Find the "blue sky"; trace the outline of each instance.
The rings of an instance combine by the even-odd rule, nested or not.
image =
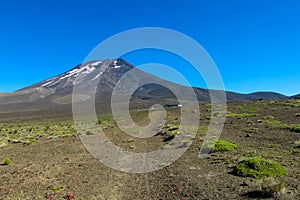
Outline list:
[[[296,0],[188,0],[151,0],[146,1],[132,0],[91,1],[51,0],[40,1],[26,0],[21,1],[12,0],[1,2],[0,11],[0,56],[1,60],[0,87],[0,92],[10,92],[64,72],[82,62],[91,50],[102,41],[115,34],[129,29],[141,27],[165,27],[181,32],[193,38],[203,46],[217,64],[227,90],[245,93],[257,91],[274,91],[289,95],[300,93],[300,1]],[[182,71],[189,71],[188,67],[182,62],[175,59],[173,55],[152,51],[145,51],[138,54],[124,56],[128,61],[135,65],[151,62],[155,62],[173,65],[177,63]],[[204,87],[203,83],[199,78],[191,76],[187,78],[196,86]]]

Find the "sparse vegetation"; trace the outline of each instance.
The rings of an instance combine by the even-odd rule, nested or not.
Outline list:
[[[243,129],[244,132],[249,133],[256,133],[260,130],[257,128],[253,127],[251,128],[247,128]]]
[[[285,183],[281,181],[280,182],[276,181],[274,178],[265,178],[261,180],[260,188],[264,196],[275,197],[275,198],[280,196],[283,192],[284,194],[285,187]]]
[[[35,124],[33,123],[0,123],[0,147],[3,147],[10,143],[20,143],[25,145],[29,145],[38,142],[40,137],[46,137],[49,139],[62,138],[69,137],[76,134],[76,130],[74,124],[70,121],[53,122],[51,121],[44,121]]]
[[[166,131],[162,132],[164,133],[163,141],[166,142],[170,141],[174,139],[178,132],[179,127],[180,126],[176,125],[169,124],[165,126],[164,129]]]
[[[259,114],[253,113],[232,113],[228,111],[226,115],[226,117],[238,118],[251,117],[256,116]]]
[[[172,132],[168,132],[164,137],[164,142],[167,142],[174,139],[177,134],[177,131],[170,131]]]
[[[0,146],[1,156],[0,165],[2,177],[0,185],[0,196],[6,199],[18,199],[29,198],[34,199],[36,195],[50,199],[72,199],[74,193],[80,199],[98,198],[98,196],[88,196],[98,190],[109,198],[113,191],[107,188],[119,189],[121,185],[132,183],[129,198],[143,199],[142,193],[152,198],[151,193],[153,192],[165,199],[198,199],[206,195],[208,199],[234,199],[238,196],[247,198],[292,199],[299,199],[300,194],[297,188],[299,181],[298,171],[299,167],[300,139],[297,133],[290,132],[298,123],[294,113],[300,113],[300,107],[294,107],[283,105],[285,101],[276,101],[279,105],[270,106],[268,100],[258,102],[228,103],[228,109],[232,112],[226,120],[224,131],[221,136],[223,140],[212,140],[216,145],[207,145],[206,148],[212,152],[203,159],[198,158],[199,148],[207,137],[207,133],[210,122],[204,119],[213,113],[206,111],[208,107],[202,106],[200,125],[181,125],[179,130],[180,112],[174,111],[167,113],[174,117],[165,123],[159,124],[153,128],[155,136],[144,139],[132,137],[119,129],[112,116],[104,114],[99,115],[99,122],[102,129],[110,140],[124,150],[139,153],[150,152],[161,149],[168,151],[174,148],[179,150],[193,142],[189,148],[181,158],[172,164],[162,161],[154,161],[156,166],[164,167],[169,166],[165,170],[155,171],[152,176],[128,176],[99,165],[101,172],[98,167],[89,167],[91,162],[95,162],[92,156],[87,156],[87,152],[78,137],[68,137],[77,133],[72,120],[62,119],[45,119],[33,121],[22,121],[7,119],[2,116],[0,124]],[[132,113],[132,117],[138,125],[147,125],[148,111],[138,111]],[[10,167],[3,166],[5,155],[14,161]],[[283,166],[273,166],[273,161],[265,160],[260,157],[277,161],[282,161]],[[257,156],[264,161],[246,162],[244,161]],[[229,113],[220,110],[212,117],[223,116]],[[185,180],[177,178],[177,172],[185,172]],[[95,130],[85,130],[83,134],[92,135],[96,134]],[[161,182],[158,191],[156,185],[148,184],[147,188],[143,186],[149,183]],[[204,186],[214,192],[199,194],[199,191],[205,191]],[[174,192],[169,189],[177,183],[180,187]],[[96,157],[99,161],[107,157],[103,153]],[[235,174],[225,172],[233,166]],[[214,127],[210,127],[210,133],[213,139],[214,133]],[[138,133],[138,130],[127,128],[132,133]],[[206,184],[197,184],[200,177]],[[226,185],[231,187],[218,187],[218,185]],[[240,175],[236,172],[239,165]],[[275,176],[283,176],[279,178],[269,178]],[[180,141],[173,140],[178,136]],[[7,190],[13,187],[17,190]],[[31,192],[33,185],[35,192]],[[23,193],[17,193],[23,189]],[[30,144],[37,142],[33,145],[23,145]],[[136,183],[140,184],[136,188]]]
[[[299,132],[300,134],[300,124],[296,124],[298,125],[294,125],[289,129],[294,132]]]
[[[276,119],[272,116],[265,116],[262,121],[263,122],[269,127],[272,128],[289,128],[289,125],[285,124],[278,120],[274,120]]]
[[[299,140],[294,143],[297,145],[296,148],[300,148],[300,140]]]
[[[274,161],[267,160],[259,157],[251,157],[253,158],[249,158],[242,161],[237,165],[235,169],[235,173],[240,176],[247,177],[259,178],[272,177],[280,177],[286,175],[286,172],[284,167],[278,163]]]
[[[10,166],[12,164],[12,160],[9,158],[5,158],[3,162],[3,165]]]
[[[271,101],[270,100],[269,105],[276,106],[281,106],[296,107],[300,107],[300,100],[298,99],[292,99],[294,100],[282,101]]]
[[[225,140],[218,140],[216,143],[215,147],[214,147],[213,151],[217,152],[220,151],[231,151],[237,148],[238,146],[235,144]]]
[[[256,111],[256,109],[254,108],[248,108],[247,113],[255,113]]]
[[[218,152],[227,151],[231,151],[237,148],[238,146],[235,144],[225,140],[210,140],[212,141],[208,142],[204,148],[211,151],[212,152]],[[213,145],[214,144],[216,145]]]
[[[50,190],[54,192],[56,192],[62,189],[59,187],[53,186],[55,187],[51,187]]]

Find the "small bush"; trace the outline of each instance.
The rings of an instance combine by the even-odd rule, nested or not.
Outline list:
[[[170,124],[166,126],[167,131],[174,131],[179,129],[179,126],[177,125],[170,125]]]
[[[271,198],[280,199],[280,196],[285,193],[286,188],[285,187],[285,183],[283,182],[278,182],[280,181],[273,179],[275,178],[266,178],[258,180],[256,184],[259,186],[259,190],[257,190],[250,192],[246,193],[248,195],[246,196],[251,196],[251,192],[253,194],[256,194],[257,197],[264,198]]]
[[[225,140],[221,140],[215,141],[217,140],[210,140],[212,141],[208,142],[204,148],[207,151],[218,152],[227,151],[231,151],[237,148],[238,146],[235,144]],[[215,145],[212,144],[216,143],[215,144]]]
[[[164,137],[163,141],[166,142],[167,142],[174,139],[177,134],[177,131],[171,131],[173,132],[168,132]]]
[[[256,109],[254,108],[249,108],[247,111],[247,113],[255,113],[256,111]]]
[[[262,192],[265,196],[274,197],[276,198],[277,197],[281,194],[284,193],[285,187],[285,186],[284,182],[276,183],[275,181],[265,180],[265,183],[261,185],[261,190]]]
[[[244,177],[262,178],[269,177],[280,177],[286,175],[286,172],[284,167],[278,163],[274,161],[266,160],[262,158],[258,157],[253,157],[240,162],[236,167],[234,171],[238,175]]]
[[[296,148],[300,148],[300,140],[299,140],[294,143],[297,145]]]
[[[12,164],[12,160],[9,158],[5,158],[3,162],[3,166],[4,165],[8,166]]]
[[[269,115],[268,116],[264,116],[263,119],[266,120],[271,120],[275,119],[273,116]]]
[[[54,192],[57,192],[62,189],[59,187],[53,186],[55,187],[50,188],[50,190]]]
[[[290,128],[291,131],[296,132],[300,132],[300,124],[296,125],[295,125]]]
[[[296,117],[300,117],[300,113],[296,113],[295,115]]]
[[[213,151],[231,151],[237,148],[238,146],[235,144],[225,140],[218,140],[216,143],[215,147],[214,147]]]

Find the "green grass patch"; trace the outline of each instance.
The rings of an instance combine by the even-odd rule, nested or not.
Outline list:
[[[235,170],[234,170],[237,175],[244,177],[250,177],[258,179],[258,178],[273,177],[280,177],[286,175],[286,172],[284,167],[278,163],[274,161],[267,160],[259,157],[253,157],[242,161],[236,166]]]
[[[5,146],[9,144],[8,143],[7,139],[4,138],[0,140],[0,148]]]
[[[166,120],[168,121],[172,121],[174,119],[173,116],[169,115],[167,115]]]
[[[258,116],[258,114],[254,113],[235,113],[227,112],[226,117],[233,118],[240,118],[249,117]]]
[[[198,133],[201,134],[206,134],[208,130],[208,126],[203,125],[199,125],[201,126],[198,126]]]
[[[290,129],[291,131],[300,133],[300,124],[296,124],[298,125],[294,125],[290,127]]]
[[[9,158],[5,158],[3,161],[3,165],[8,166],[10,166],[12,164],[12,160]]]
[[[297,145],[296,148],[300,148],[300,140],[299,140],[294,143]]]
[[[25,145],[29,145],[38,142],[39,138],[43,137],[50,138],[63,138],[72,136],[76,134],[76,129],[73,120],[54,121],[48,120],[50,121],[44,120],[46,121],[34,122],[36,123],[30,122],[10,122],[0,123],[0,147],[6,146],[10,143],[20,143]]]
[[[166,126],[166,130],[169,131],[174,131],[179,129],[179,126],[177,125],[173,125],[169,124],[167,125]]]
[[[170,132],[169,132],[164,136],[163,141],[166,142],[167,142],[174,139],[177,134],[177,131],[172,131]]]
[[[256,109],[254,108],[249,108],[247,111],[247,113],[255,113],[256,111]]]
[[[269,127],[272,128],[289,128],[290,126],[281,122],[281,121],[273,119],[275,118],[271,116],[265,116],[262,121]]]
[[[216,152],[231,151],[237,148],[239,146],[235,144],[225,140],[212,140],[205,145],[207,146],[204,146],[204,150],[205,149],[212,152]]]
[[[59,187],[53,186],[55,187],[50,188],[51,191],[56,192],[60,191],[62,189]]]
[[[266,116],[265,117],[264,115],[263,120],[274,120],[276,118],[274,116],[268,115]]]
[[[220,151],[231,151],[237,148],[238,146],[235,144],[225,140],[218,140],[215,145],[213,151],[217,152]]]
[[[167,141],[173,140],[178,133],[179,126],[178,125],[168,124],[164,127],[164,131],[165,129],[164,133],[165,133],[163,139],[164,142],[169,142]]]

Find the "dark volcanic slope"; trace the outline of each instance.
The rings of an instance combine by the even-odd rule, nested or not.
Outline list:
[[[98,84],[97,90],[96,101],[97,105],[103,104],[107,105],[109,101],[111,93],[117,82],[125,73],[134,68],[131,64],[122,59],[114,59],[116,60],[92,61],[77,66],[66,72],[59,75],[19,90],[13,93],[8,94],[0,93],[0,111],[2,112],[26,110],[46,109],[55,107],[59,107],[63,105],[71,105],[72,99],[73,83],[78,76],[87,83],[96,81],[101,73],[101,78]],[[140,87],[134,94],[135,99],[147,100],[156,100],[175,99],[174,94],[167,88],[154,84],[150,84]],[[249,101],[263,99],[287,99],[288,97],[277,93],[269,92],[259,92],[248,94],[241,94],[233,92],[226,92],[228,101]],[[198,88],[193,88],[200,102],[210,102],[209,90]],[[153,80],[155,82],[161,79],[141,71],[138,71],[139,75],[141,79],[145,78]],[[180,90],[185,91],[186,87],[166,81],[163,81],[169,86],[180,88]],[[106,67],[105,71],[99,73],[100,67]],[[219,91],[212,91],[214,94],[218,95]],[[89,98],[89,95],[81,97],[84,98]],[[83,87],[89,88],[88,84]]]
[[[278,100],[287,99],[288,97],[284,95],[278,93],[272,92],[254,92],[256,93],[252,93],[247,96],[249,96],[253,98],[254,99],[262,98],[265,99],[269,99]]]
[[[294,98],[299,98],[300,100],[300,94],[296,95],[295,95],[290,98],[296,99]]]

